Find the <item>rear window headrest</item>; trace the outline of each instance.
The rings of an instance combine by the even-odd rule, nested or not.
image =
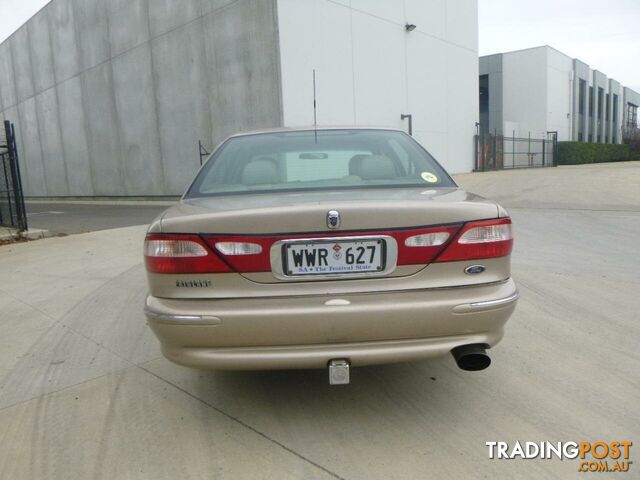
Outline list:
[[[241,181],[245,185],[275,184],[280,183],[280,176],[277,164],[273,158],[264,156],[250,160],[243,168]]]
[[[363,158],[358,159],[354,162],[358,164],[356,173],[354,170],[353,174],[359,176],[364,180],[370,180],[393,179],[398,176],[394,162],[388,157],[380,155],[364,155]]]

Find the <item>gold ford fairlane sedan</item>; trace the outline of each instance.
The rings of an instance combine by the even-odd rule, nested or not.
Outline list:
[[[510,274],[510,256],[513,242],[511,221],[506,211],[494,202],[463,191],[424,148],[401,130],[373,128],[313,128],[246,133],[230,137],[213,152],[179,203],[159,216],[151,225],[145,240],[144,253],[150,291],[144,310],[150,326],[160,340],[164,356],[177,363],[198,368],[247,369],[328,368],[330,383],[349,383],[349,366],[419,360],[451,353],[462,370],[482,370],[491,364],[486,350],[499,342],[519,295]]]

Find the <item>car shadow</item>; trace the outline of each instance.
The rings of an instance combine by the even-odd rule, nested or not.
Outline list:
[[[423,412],[426,404],[435,409],[457,409],[462,403],[451,403],[451,395],[465,395],[464,390],[473,388],[464,380],[471,373],[458,371],[450,357],[428,361],[351,368],[351,383],[347,385],[329,385],[328,370],[229,371],[186,371],[181,375],[189,393],[206,403],[231,415],[243,418],[257,418],[264,414],[287,421],[297,418],[311,424],[329,417],[332,422],[359,418],[363,421],[376,421],[376,415],[363,417],[364,412],[377,412],[384,416],[405,416],[412,412]]]

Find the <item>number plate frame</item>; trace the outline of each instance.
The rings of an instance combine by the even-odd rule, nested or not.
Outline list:
[[[396,269],[398,248],[396,240],[392,237],[387,235],[371,235],[369,236],[352,236],[330,237],[296,238],[279,241],[274,243],[270,250],[271,263],[272,273],[276,278],[289,281],[306,280],[357,278],[375,277],[388,275]],[[287,265],[286,249],[287,245],[296,244],[316,244],[369,241],[377,241],[382,240],[381,264],[382,269],[378,271],[369,271],[326,273],[294,274],[288,275],[285,269]]]

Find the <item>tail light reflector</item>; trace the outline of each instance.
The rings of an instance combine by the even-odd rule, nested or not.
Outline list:
[[[448,232],[433,232],[435,233],[422,234],[416,235],[406,238],[404,242],[405,246],[410,247],[428,247],[441,245],[445,243],[450,236]]]
[[[145,255],[151,257],[178,257],[182,258],[187,257],[203,257],[208,255],[208,251],[202,245],[195,241],[183,239],[154,239],[145,241]]]
[[[146,268],[149,272],[169,274],[205,273],[223,273],[232,271],[228,265],[221,260],[197,235],[163,234],[148,234],[145,240],[144,251]]]
[[[227,264],[235,271],[240,273],[271,272],[270,247],[280,238],[268,236],[263,237],[223,235],[205,235],[203,238],[206,243],[221,254]]]
[[[510,254],[513,246],[513,238],[510,218],[471,222],[465,225],[454,239],[435,261],[440,262],[459,261],[502,257]]]
[[[387,233],[395,238],[398,244],[398,254],[397,265],[424,265],[430,263],[445,248],[451,237],[455,235],[461,227],[459,225],[452,225],[411,230],[404,230],[392,231]]]
[[[458,242],[462,244],[485,243],[512,240],[511,224],[503,223],[503,224],[480,226],[474,226],[470,229],[465,231],[459,238]]]
[[[228,255],[232,256],[239,255],[251,255],[260,254],[262,251],[262,247],[260,244],[249,242],[216,242],[215,245],[216,249],[224,255]]]

